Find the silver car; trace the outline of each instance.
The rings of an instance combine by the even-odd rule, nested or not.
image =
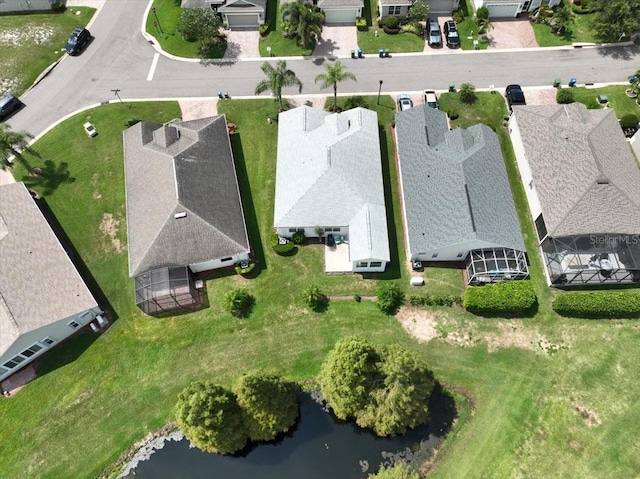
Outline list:
[[[428,25],[428,44],[431,46],[442,46],[442,35],[440,27],[437,21],[431,20]]]

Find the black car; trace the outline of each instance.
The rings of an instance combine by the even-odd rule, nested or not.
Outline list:
[[[0,119],[4,119],[12,113],[17,110],[23,105],[21,101],[13,95],[8,94],[1,98],[0,99]]]
[[[511,110],[513,105],[526,105],[525,97],[520,85],[512,84],[506,87],[505,94],[506,99],[510,110]]]
[[[88,43],[90,41],[91,37],[89,30],[81,27],[78,27],[73,30],[68,40],[65,48],[66,52],[70,55],[77,55],[81,53],[81,52]]]
[[[459,34],[457,28],[456,21],[450,20],[445,22],[444,26],[444,30],[446,41],[447,46],[451,48],[458,48],[460,45],[460,41]]]
[[[442,37],[440,27],[437,21],[432,20],[428,22],[429,31],[428,32],[428,44],[431,46],[442,46]]]

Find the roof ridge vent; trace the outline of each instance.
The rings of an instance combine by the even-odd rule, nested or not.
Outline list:
[[[174,214],[174,219],[178,219],[183,218],[187,216],[187,213],[183,211],[184,212],[179,212]]]
[[[607,176],[601,173],[598,176],[596,179],[597,184],[602,185],[607,185],[609,184],[609,180]]]
[[[331,164],[331,149],[329,148],[327,148],[327,164],[330,168]]]

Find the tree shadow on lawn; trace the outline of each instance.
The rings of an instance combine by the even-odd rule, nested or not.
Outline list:
[[[62,184],[69,184],[74,182],[75,178],[70,175],[67,162],[62,162],[58,164],[51,160],[46,160],[43,167],[36,167],[31,170],[31,174],[23,176],[22,180],[28,189],[36,188],[40,192],[42,196],[50,196]]]

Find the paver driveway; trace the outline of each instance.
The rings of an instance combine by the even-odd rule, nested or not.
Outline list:
[[[348,26],[328,26],[324,25],[322,31],[321,38],[313,52],[313,56],[349,56],[351,51],[358,49],[357,40],[357,32],[356,27],[352,25]]]
[[[534,48],[538,46],[532,26],[528,19],[501,19],[492,21],[493,28],[486,34],[489,41],[489,48],[494,49]]]
[[[251,58],[260,57],[259,48],[259,33],[257,29],[245,30],[225,30],[227,37],[227,48],[223,57],[228,59],[239,58]]]

